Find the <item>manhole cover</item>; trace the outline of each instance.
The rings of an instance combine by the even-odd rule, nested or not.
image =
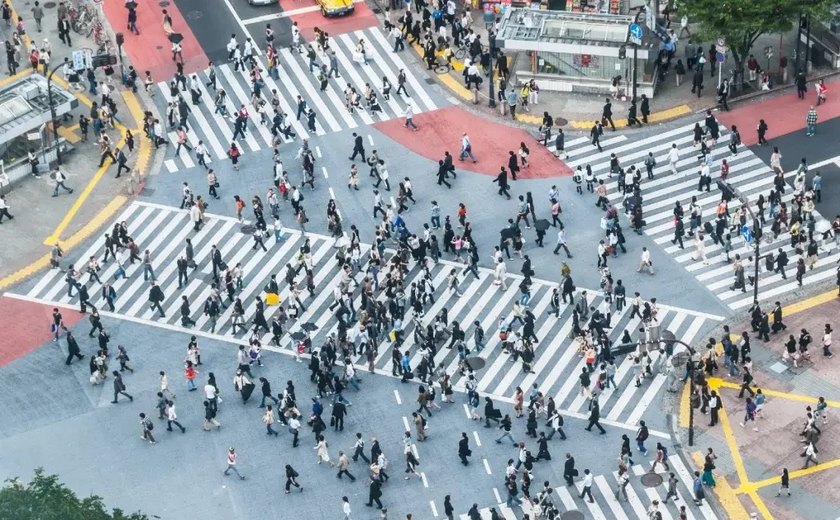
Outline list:
[[[560,517],[561,520],[584,520],[585,517],[584,514],[579,511],[575,510],[570,510],[561,514]]]
[[[195,11],[190,11],[186,13],[186,18],[192,20],[196,20],[200,19],[203,15],[203,12],[194,10]]]
[[[43,4],[43,7],[47,9],[51,9],[56,7],[56,3],[54,2],[47,2]]]
[[[252,225],[244,225],[240,227],[240,232],[247,235],[251,235],[256,231],[256,227]]]
[[[156,48],[156,50],[162,50],[164,47],[160,45],[157,45]]]
[[[487,364],[484,358],[478,357],[467,357],[466,361],[474,371],[481,369]]]
[[[557,115],[554,119],[555,125],[560,126],[564,126],[569,123],[567,119],[558,116]]]
[[[423,79],[427,84],[432,85],[436,84],[435,83],[435,80],[432,78],[427,77]],[[444,73],[447,71],[445,70],[442,72]]]
[[[662,484],[663,480],[662,476],[656,473],[648,472],[643,475],[640,479],[643,485],[651,488],[656,487]]]
[[[158,5],[163,8],[168,7],[170,4],[171,3],[167,0],[161,0]]]

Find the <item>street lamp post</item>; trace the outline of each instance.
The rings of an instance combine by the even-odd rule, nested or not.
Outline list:
[[[728,199],[737,198],[741,204],[747,211],[753,222],[752,238],[753,244],[754,273],[753,280],[753,304],[758,304],[760,262],[760,238],[762,234],[759,220],[753,211],[749,202],[739,191],[730,184],[722,181],[718,181],[717,186]]]
[[[55,65],[50,72],[47,77],[48,105],[49,103],[52,128],[53,132],[56,149],[56,157],[58,165],[62,165],[62,159],[59,141],[58,124],[57,118],[51,85],[51,81],[54,74],[64,63],[60,62]]]
[[[494,63],[496,55],[496,37],[495,32],[491,29],[488,34],[489,48],[490,57],[489,64],[490,72],[488,90],[489,99],[488,104],[489,108],[494,108],[496,106],[493,77]]]

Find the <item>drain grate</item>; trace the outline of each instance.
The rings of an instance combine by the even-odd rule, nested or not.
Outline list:
[[[43,4],[43,7],[46,9],[51,9],[56,7],[56,3],[54,2],[47,2]]]
[[[432,85],[433,85],[437,82],[432,78],[427,77],[423,79],[427,84]]]
[[[256,231],[256,227],[252,225],[244,225],[240,227],[240,232],[247,235],[251,235]]]

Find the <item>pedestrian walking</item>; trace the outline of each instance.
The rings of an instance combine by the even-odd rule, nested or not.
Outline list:
[[[140,413],[139,415],[142,434],[140,438],[147,441],[153,445],[157,443],[154,437],[152,432],[154,428],[154,423],[147,417],[145,413]]]
[[[232,470],[241,480],[245,480],[245,476],[240,473],[237,467],[237,454],[232,446],[228,451],[226,460],[227,466],[223,474],[227,477]]]
[[[122,376],[120,372],[116,370],[112,372],[113,378],[114,397],[112,401],[112,405],[118,403],[118,397],[120,394],[125,396],[129,398],[133,403],[133,397],[126,392],[126,387],[123,381]]]
[[[61,166],[58,166],[56,170],[54,175],[54,179],[56,183],[54,191],[51,197],[57,197],[59,192],[59,188],[63,189],[69,193],[69,194],[73,194],[73,189],[65,185],[65,182],[67,178]]]

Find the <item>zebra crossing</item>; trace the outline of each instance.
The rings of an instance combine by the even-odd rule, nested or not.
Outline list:
[[[297,139],[341,131],[403,116],[410,101],[414,113],[436,110],[438,105],[409,66],[404,61],[401,53],[395,53],[380,28],[373,27],[331,37],[330,48],[335,51],[340,77],[330,77],[326,91],[321,91],[317,73],[310,73],[307,56],[289,48],[278,49],[279,79],[275,80],[268,73],[264,57],[258,58],[263,74],[263,99],[269,100],[276,89],[281,110],[286,113]],[[230,116],[244,104],[250,115],[246,136],[236,144],[243,154],[271,148],[274,142],[269,125],[261,125],[256,109],[251,102],[252,89],[249,71],[235,71],[232,63],[216,64],[216,84],[227,93],[227,116],[218,113],[214,105],[215,93],[210,91],[208,69],[197,73],[202,96],[198,105],[190,104],[188,140],[193,147],[202,139],[208,151],[207,164],[224,159],[233,139],[233,120]],[[382,111],[372,112],[363,107],[352,113],[345,106],[344,89],[352,85],[361,96],[367,83],[375,90]],[[171,172],[195,166],[197,161],[186,152],[177,154],[169,150],[163,166]],[[165,114],[168,102],[172,100],[168,80],[156,83],[154,100],[161,114]],[[311,131],[304,119],[296,119],[298,94],[316,114],[316,131]],[[354,49],[361,38],[365,41],[369,64],[363,65],[353,60]],[[396,94],[398,84],[397,77],[401,69],[407,76],[406,86],[410,97]],[[393,85],[389,101],[382,94],[383,77]],[[172,144],[178,143],[175,128],[168,128],[167,137]],[[315,50],[318,55],[317,64],[330,62],[322,50]],[[189,101],[189,92],[184,92],[184,98]],[[274,114],[269,110],[269,118]]]
[[[651,470],[649,465],[635,464],[629,468],[630,481],[626,487],[627,500],[616,499],[618,476],[617,470],[611,474],[594,476],[592,490],[594,503],[580,497],[583,487],[580,481],[576,482],[574,487],[561,486],[552,489],[551,500],[559,512],[577,511],[583,514],[585,518],[595,520],[624,520],[648,518],[648,508],[654,500],[658,501],[663,520],[673,520],[679,518],[679,506],[685,506],[687,520],[719,520],[717,516],[706,502],[699,506],[694,503],[692,490],[693,482],[692,474],[678,455],[669,455],[668,460],[670,471],[675,473],[678,480],[677,489],[678,500],[671,499],[667,504],[663,502],[667,492],[668,472],[662,473],[662,465],[656,466],[665,483],[656,487],[647,487],[642,484],[640,477]],[[482,520],[489,520],[493,519],[491,506],[503,520],[517,520],[527,513],[532,518],[540,518],[540,507],[524,498],[519,504],[510,509],[505,502],[482,508],[478,510]],[[472,520],[468,513],[458,515],[461,520]]]
[[[304,300],[305,309],[297,319],[289,321],[279,349],[269,345],[270,333],[263,336],[264,347],[292,354],[290,335],[308,321],[318,327],[312,338],[315,346],[338,327],[329,305],[333,303],[333,288],[338,284],[342,269],[335,255],[334,238],[285,230],[281,242],[268,244],[268,252],[252,249],[253,238],[235,218],[208,214],[205,225],[198,231],[193,231],[188,211],[135,200],[114,222],[127,222],[129,232],[141,250],[150,250],[155,277],[166,298],[162,305],[166,318],[158,318],[146,301],[150,284],[144,280],[142,263],[126,266],[127,278],[114,279],[116,262],[104,263],[98,277],[113,284],[117,294],[114,314],[119,317],[239,343],[242,335],[232,336],[231,305],[221,312],[214,332],[202,306],[211,293],[212,267],[209,261],[211,246],[218,245],[226,264],[243,266],[243,286],[237,295],[244,304],[246,320],[254,315],[256,302],[272,273],[281,273],[287,264],[296,265],[299,248],[309,239],[316,291]],[[545,396],[553,397],[557,406],[572,415],[586,415],[589,401],[578,393],[577,377],[586,365],[572,337],[572,307],[562,304],[559,318],[548,313],[554,282],[534,279],[530,307],[537,318],[535,331],[539,339],[530,373],[502,352],[498,332],[500,322],[511,322],[513,302],[519,298],[518,276],[509,275],[510,284],[504,291],[493,283],[492,270],[481,268],[479,280],[465,274],[459,286],[460,296],[447,288],[447,276],[453,268],[464,269],[464,264],[442,260],[431,269],[435,299],[419,322],[425,328],[439,311],[446,307],[450,322],[457,320],[464,325],[469,350],[475,348],[472,323],[479,321],[487,333],[484,349],[475,356],[484,361],[485,367],[476,371],[479,392],[511,400],[517,386],[526,390],[536,383]],[[636,424],[655,401],[667,378],[661,370],[639,387],[633,384],[633,362],[629,357],[619,362],[615,378],[619,389],[608,389],[600,395],[601,415],[605,423]],[[658,322],[662,330],[670,330],[679,339],[690,343],[722,317],[659,304]],[[42,275],[24,297],[30,300],[70,306],[78,305],[78,295],[69,298],[63,273],[53,269]],[[188,236],[193,244],[197,265],[185,286],[179,290],[176,260],[181,255]],[[463,388],[464,381],[457,371],[459,361],[457,352],[440,344],[434,364],[446,368],[456,388]],[[624,330],[635,332],[642,323],[626,309],[612,315],[610,339],[618,342]],[[391,372],[391,345],[387,340],[381,344],[375,360],[376,369],[387,374]],[[89,256],[103,257],[103,244],[97,242],[70,260],[82,272]],[[403,326],[412,366],[419,364],[420,356],[412,340],[414,322],[406,317]],[[196,325],[188,329],[180,327],[181,296],[187,296]],[[107,316],[97,283],[88,284],[92,304]],[[414,268],[406,276],[405,286],[423,277],[422,270]],[[603,298],[599,291],[587,291],[589,304],[597,306]],[[286,286],[279,293],[284,304],[290,295]],[[266,318],[270,321],[278,307],[267,307]],[[90,275],[85,272],[79,282],[88,283]],[[659,363],[658,352],[651,353],[656,367]],[[357,357],[354,362],[364,366],[367,360]],[[584,297],[580,289],[575,298]]]
[[[734,272],[721,245],[712,243],[711,237],[705,237],[705,252],[709,262],[706,266],[699,259],[693,260],[696,250],[693,237],[684,239],[685,250],[669,242],[674,238],[673,210],[675,201],[680,201],[685,211],[687,223],[692,196],[696,196],[702,210],[702,221],[713,221],[720,194],[714,187],[710,193],[698,191],[698,152],[693,143],[694,121],[683,126],[660,132],[640,140],[627,139],[625,135],[605,135],[601,142],[604,151],[598,152],[585,136],[566,141],[567,163],[573,169],[590,165],[596,178],[605,180],[610,201],[620,209],[624,195],[618,191],[617,178],[609,178],[610,154],[615,153],[624,169],[634,165],[643,172],[641,186],[645,226],[642,230],[662,247],[664,251],[733,310],[742,310],[752,304],[752,291],[743,292],[730,289],[734,281]],[[768,194],[773,185],[774,172],[748,148],[741,146],[734,157],[728,149],[728,130],[721,125],[721,136],[716,145],[712,146],[713,162],[711,168],[713,180],[718,180],[721,161],[726,158],[730,168],[727,181],[744,195],[753,208],[760,194]],[[761,250],[762,254],[782,248],[789,257],[786,280],[779,274],[765,271],[763,260],[761,266],[759,300],[771,301],[783,294],[796,290],[798,286],[794,276],[796,262],[800,257],[790,245],[790,235],[786,230],[770,243],[772,219],[767,218]],[[832,278],[835,274],[834,265],[840,258],[840,249],[828,243],[820,248],[819,260],[813,270],[806,273],[802,285],[812,285]],[[754,253],[737,230],[732,232],[731,258],[740,253],[746,272],[753,273],[749,259]],[[677,175],[671,174],[667,155],[673,144],[677,144],[680,158],[676,165]],[[648,180],[643,163],[649,152],[653,153],[656,163],[654,180]],[[789,185],[781,199],[789,206],[793,196],[793,190]],[[818,229],[829,224],[818,212],[814,212]],[[730,213],[742,206],[738,199],[729,202]],[[784,172],[787,178],[795,177],[796,171]],[[811,172],[822,163],[810,165]],[[820,233],[815,233],[815,240],[820,241]]]

